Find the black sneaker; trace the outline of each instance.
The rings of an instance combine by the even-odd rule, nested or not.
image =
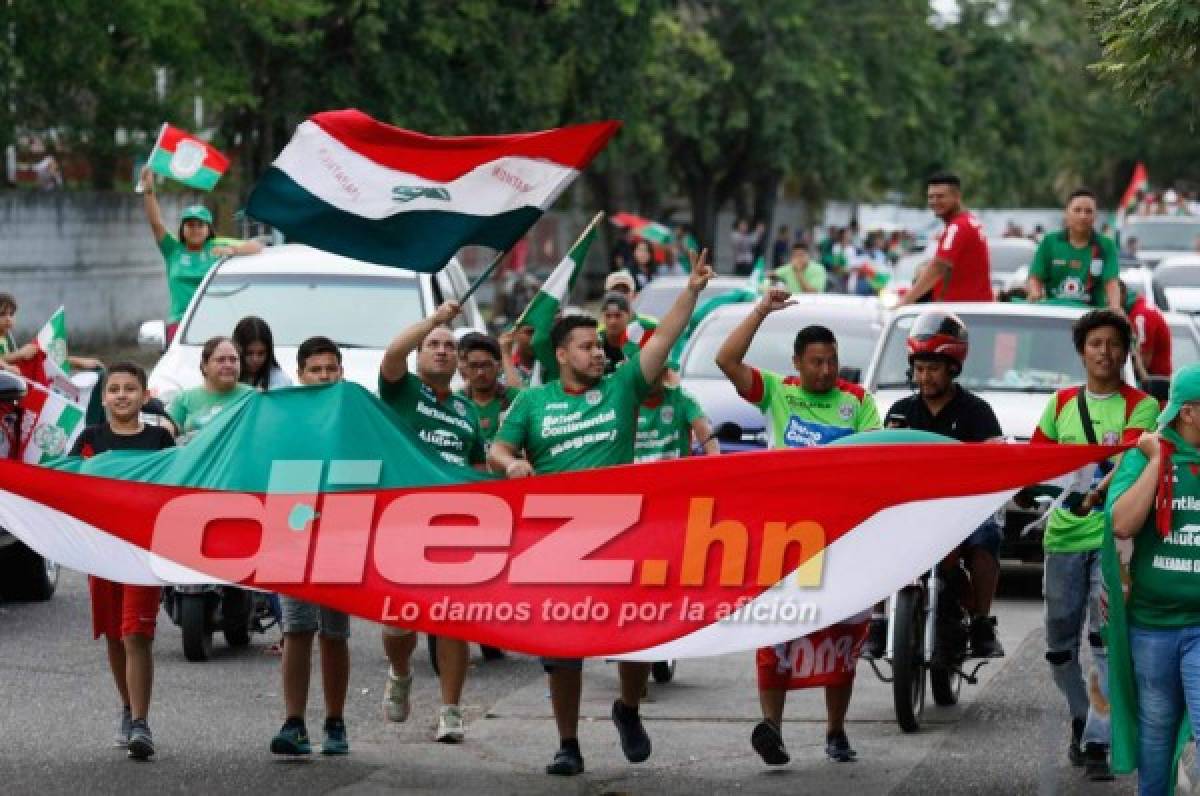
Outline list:
[[[270,745],[270,751],[275,754],[293,756],[311,754],[312,749],[304,721],[290,717],[284,724],[280,730],[273,738]]]
[[[844,731],[834,733],[826,736],[826,755],[832,760],[836,762],[855,762],[857,755],[856,751],[851,747],[847,736]]]
[[[1114,779],[1108,760],[1109,746],[1097,743],[1087,743],[1084,752],[1087,777],[1093,781],[1110,781]]]
[[[643,725],[637,710],[626,705],[620,699],[613,703],[612,714],[612,719],[618,731],[623,752],[628,761],[632,763],[644,762],[651,755],[652,747],[651,741]]]
[[[546,767],[546,774],[560,776],[575,776],[584,772],[584,761],[579,750],[577,743],[572,745],[564,743],[556,753],[552,763]]]
[[[996,658],[1005,656],[1004,650],[995,633],[996,617],[976,617],[971,620],[969,635],[970,656],[977,658]]]
[[[507,657],[505,651],[491,646],[481,645],[480,647],[483,659],[486,661],[496,661],[503,660]]]
[[[1081,719],[1073,719],[1071,727],[1071,737],[1068,749],[1068,757],[1071,764],[1076,767],[1082,767],[1085,763],[1085,756],[1082,742],[1082,738],[1085,726],[1085,720]]]
[[[784,745],[780,730],[770,720],[764,720],[754,727],[751,738],[752,746],[766,764],[771,765],[784,765],[791,761]]]
[[[134,719],[131,724],[131,729],[128,747],[128,758],[141,761],[147,760],[155,753],[152,735],[145,719]]]
[[[887,619],[882,617],[872,617],[870,621],[867,639],[863,649],[862,656],[869,659],[882,660],[886,656]]]

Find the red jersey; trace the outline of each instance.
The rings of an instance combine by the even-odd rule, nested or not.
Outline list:
[[[1139,344],[1139,353],[1143,360],[1143,364],[1150,375],[1170,377],[1172,370],[1172,342],[1169,327],[1162,313],[1156,308],[1147,303],[1144,296],[1138,296],[1129,311],[1128,316]]]
[[[938,243],[935,258],[949,261],[953,267],[946,279],[934,287],[933,296],[936,301],[974,301],[989,302],[994,300],[990,276],[990,258],[982,225],[972,214],[963,210],[947,222]]]

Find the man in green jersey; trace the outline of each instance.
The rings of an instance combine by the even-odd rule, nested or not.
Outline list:
[[[626,464],[633,462],[638,407],[651,391],[650,383],[662,371],[671,348],[691,317],[698,296],[713,275],[705,251],[695,261],[687,284],[646,345],[623,362],[613,373],[605,375],[606,357],[598,339],[596,320],[579,315],[559,318],[550,334],[560,372],[558,380],[521,391],[506,417],[488,455],[491,468],[512,478]],[[574,776],[585,770],[577,735],[582,682],[582,661],[565,659],[543,660],[548,674],[552,704],[561,745],[547,771],[551,775]],[[629,762],[642,762],[651,755],[652,745],[637,711],[651,664],[620,662],[621,695],[611,710],[624,753]]]
[[[1095,231],[1096,199],[1092,192],[1083,188],[1073,191],[1066,205],[1064,229],[1047,233],[1041,240],[1029,269],[1027,296],[1031,302],[1047,299],[1077,302],[1099,308],[1106,307],[1121,311],[1118,249],[1113,240]]]
[[[795,337],[793,363],[799,375],[786,377],[748,365],[743,361],[756,333],[767,316],[794,303],[786,289],[772,288],[751,310],[717,352],[716,363],[744,398],[754,404],[766,415],[769,445],[773,448],[799,448],[823,445],[852,433],[879,429],[881,424],[873,397],[860,387],[840,379],[837,341],[830,329],[815,325],[802,328]],[[759,654],[759,692],[764,719],[753,731],[751,743],[766,763],[777,766],[790,761],[781,734],[788,682],[772,676],[777,667],[763,665],[774,655],[785,660],[787,649],[767,648]],[[844,724],[853,689],[852,674],[839,684],[825,686],[827,713],[827,756],[838,762],[850,762],[857,756],[849,743]],[[867,612],[846,621],[848,635],[856,634],[855,657],[866,631]]]
[[[472,402],[479,417],[479,428],[486,453],[499,428],[502,419],[519,392],[518,387],[503,385],[499,379],[503,357],[500,345],[496,340],[486,334],[472,332],[463,336],[458,345],[459,372],[466,386],[457,393]]]
[[[633,316],[630,302],[622,293],[614,291],[604,297],[601,306],[603,323],[598,329],[598,334],[601,345],[608,359],[608,372],[612,371],[621,363],[643,349],[646,344],[652,337],[657,327],[657,322],[644,316]]]
[[[658,461],[685,457],[691,454],[693,438],[702,446],[706,455],[719,454],[720,447],[712,432],[711,424],[692,395],[679,386],[667,386],[665,382],[669,375],[669,370],[665,368],[651,385],[651,391],[639,408],[635,446],[635,462]]]
[[[457,367],[457,348],[454,335],[448,325],[460,311],[458,303],[451,301],[443,304],[430,316],[406,328],[387,347],[380,368],[379,397],[407,421],[426,445],[452,464],[481,467],[485,460],[478,415],[473,402],[451,391],[450,384]],[[436,646],[442,699],[436,738],[440,742],[457,743],[464,739],[465,726],[459,705],[467,670],[467,644],[461,640],[442,638]],[[409,663],[417,638],[412,631],[386,625],[383,632],[384,648],[391,665],[384,696],[385,715],[391,721],[405,721],[409,713],[412,676]],[[409,373],[407,358],[416,349],[416,374]]]
[[[1091,690],[1107,695],[1107,654],[1099,632],[1102,622],[1099,600],[1103,585],[1100,568],[1100,553],[1105,523],[1102,511],[1106,489],[1111,478],[1111,462],[1085,467],[1061,497],[1062,507],[1051,510],[1044,537],[1044,577],[1046,656],[1056,684],[1066,697],[1072,720],[1068,756],[1073,765],[1087,765],[1089,778],[1111,779],[1107,760],[1110,737],[1107,697],[1094,702],[1088,697]],[[1107,309],[1088,312],[1073,325],[1073,339],[1087,376],[1085,385],[1061,389],[1052,396],[1031,439],[1034,444],[1116,444],[1136,441],[1141,432],[1154,427],[1158,409],[1156,400],[1123,382],[1121,375],[1133,341],[1131,327],[1123,316]],[[1086,626],[1093,665],[1090,682],[1085,682],[1080,661],[1080,640]]]
[[[779,283],[791,293],[821,293],[825,291],[827,280],[827,270],[819,261],[812,260],[806,245],[798,242],[792,246],[791,258],[789,262],[771,272],[772,280]]]

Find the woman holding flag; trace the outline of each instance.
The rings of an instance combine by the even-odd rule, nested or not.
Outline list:
[[[165,261],[170,304],[167,320],[167,341],[172,340],[180,321],[198,287],[211,268],[223,257],[259,253],[263,247],[258,241],[239,241],[216,237],[211,212],[202,205],[191,205],[183,211],[177,236],[170,233],[163,222],[161,210],[155,196],[153,173],[148,166],[142,169],[139,186],[143,195],[145,213],[156,242]]]

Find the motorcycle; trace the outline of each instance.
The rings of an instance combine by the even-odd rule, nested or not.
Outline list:
[[[162,607],[175,625],[181,628],[184,654],[187,661],[200,662],[209,660],[212,654],[213,632],[220,630],[229,646],[237,648],[249,645],[253,633],[263,634],[280,621],[272,607],[271,595],[232,586],[209,584],[167,586],[162,591]]]

